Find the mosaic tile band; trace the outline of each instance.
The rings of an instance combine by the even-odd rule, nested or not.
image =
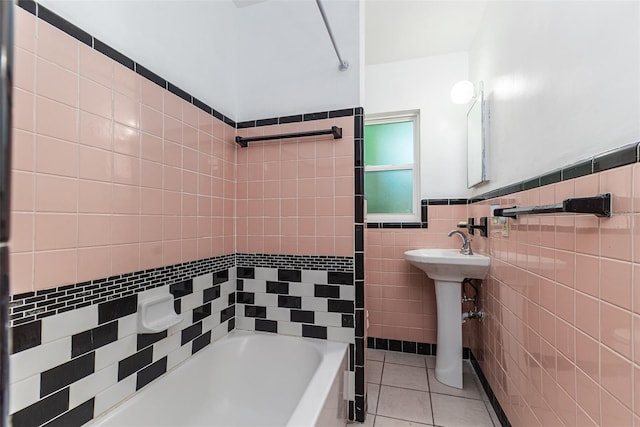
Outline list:
[[[339,272],[353,272],[353,257],[327,256],[290,255],[270,254],[251,254],[237,253],[236,258],[237,266],[242,267],[258,267],[287,269],[310,270],[323,270]]]
[[[281,255],[251,254],[230,254],[216,257],[115,276],[28,293],[13,295],[10,301],[10,327],[44,318],[49,316],[138,293],[142,291],[165,285],[171,285],[202,274],[224,270],[236,266],[269,267],[289,269],[323,270],[341,272],[353,272],[353,259],[348,257]]]

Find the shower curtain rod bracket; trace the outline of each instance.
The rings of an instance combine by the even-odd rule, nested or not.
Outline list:
[[[315,0],[321,15],[327,31],[335,52],[339,62],[339,71],[346,71],[349,67],[349,63],[343,59],[340,53],[336,42],[329,22],[325,11],[323,6],[320,0]]]

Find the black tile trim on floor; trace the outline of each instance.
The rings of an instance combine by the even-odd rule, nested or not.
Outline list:
[[[425,343],[410,341],[399,340],[371,337],[367,337],[367,348],[414,354],[435,356],[437,352],[437,344]],[[467,361],[470,357],[470,349],[464,346],[463,351],[463,359]]]
[[[478,377],[489,400],[495,412],[497,417],[500,422],[502,427],[511,427],[511,424],[508,419],[503,409],[494,393],[483,372],[476,358],[472,351],[470,351],[470,361],[472,366]]]
[[[371,337],[367,337],[367,348],[415,354],[435,356],[437,352],[437,345],[433,344],[399,340],[386,339]],[[463,360],[469,360],[481,383],[486,394],[489,399],[496,414],[503,427],[511,427],[511,425],[494,393],[489,384],[471,349],[467,347],[463,347]]]
[[[369,337],[367,339],[367,348],[391,351],[415,354],[428,355],[435,355],[437,350],[437,345],[435,344],[398,340],[370,337]],[[463,350],[463,356],[468,353]]]

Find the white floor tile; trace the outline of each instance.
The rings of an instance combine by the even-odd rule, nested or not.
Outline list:
[[[430,424],[426,424],[390,418],[387,417],[377,416],[375,422],[374,427],[401,427],[424,426],[430,426]]]
[[[406,388],[416,390],[429,391],[429,386],[426,369],[411,366],[399,365],[389,363],[385,363],[382,378],[382,384],[387,385]]]
[[[372,383],[380,384],[381,380],[383,366],[383,362],[373,361],[367,361],[365,368],[366,369],[365,378],[367,382]]]
[[[448,427],[467,427],[471,426],[478,427],[493,427],[493,423],[483,401],[433,393],[431,397],[433,408],[434,423],[439,426]]]
[[[484,402],[491,419],[492,420],[495,427],[500,427],[501,423],[497,415],[490,402],[486,401]]]
[[[368,408],[367,412],[373,414],[377,413],[377,407],[380,387],[378,384],[368,383],[367,386],[367,398]]]
[[[433,420],[431,409],[431,405],[428,392],[385,386],[381,386],[377,414],[388,417],[428,424],[432,424]]]
[[[395,352],[386,353],[385,362],[389,363],[405,365],[424,368],[426,366],[425,361],[425,356],[405,353]]]
[[[436,357],[434,356],[425,356],[425,360],[428,368],[433,369],[435,369],[436,359]]]
[[[475,379],[475,375],[472,373],[463,373],[463,389],[459,389],[445,385],[438,381],[435,376],[435,370],[429,370],[429,385],[431,393],[436,393],[481,400],[482,396]]]
[[[366,352],[367,356],[367,360],[382,361],[380,362],[384,361],[386,351],[374,349],[367,348]]]
[[[376,416],[377,415],[370,413],[366,414],[365,420],[363,423],[359,424],[353,423],[349,423],[348,426],[355,427],[373,427],[374,425],[375,420]]]

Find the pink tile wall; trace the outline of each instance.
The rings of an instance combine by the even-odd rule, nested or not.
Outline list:
[[[637,220],[640,207],[640,165],[636,164],[516,194],[501,202],[504,206],[512,204],[552,203],[570,197],[584,197],[606,192],[613,193],[613,218],[602,218],[586,215],[557,215],[523,217],[510,223],[510,237],[503,237],[497,226],[493,226],[487,246],[492,262],[490,273],[483,287],[484,304],[489,316],[479,327],[473,353],[480,354],[481,366],[513,425],[608,425],[625,426],[640,425],[640,402],[638,398],[640,379],[640,281]],[[476,216],[487,214],[487,206],[472,206],[470,211]]]
[[[353,117],[340,118],[239,130],[239,135],[246,136],[267,135],[329,128],[334,125],[342,127],[343,139],[334,140],[332,136],[308,137],[299,140],[289,139],[250,143],[249,148],[238,149],[237,188],[237,252],[254,253],[353,256],[354,200]]]
[[[428,207],[428,229],[366,229],[365,297],[370,323],[368,334],[373,337],[432,343],[436,343],[437,320],[434,283],[420,270],[408,264],[404,258],[404,251],[420,248],[458,248],[462,245],[458,236],[446,237],[449,231],[456,228],[458,222],[467,219],[467,205],[444,206],[435,205]],[[476,247],[478,242],[474,241],[472,245]]]
[[[118,274],[199,259],[234,252],[235,152],[235,130],[172,94],[20,9],[16,8],[13,172],[11,262],[13,294],[21,293]]]
[[[469,207],[469,216],[479,217],[489,215],[489,204],[498,203],[505,207],[555,203],[569,197],[584,197],[606,192],[613,193],[613,218],[600,218],[590,215],[561,215],[523,216],[509,223],[509,237],[502,237],[502,225],[491,225],[489,239],[476,238],[472,244],[474,251],[491,256],[490,276],[481,285],[482,307],[487,315],[484,321],[465,323],[466,345],[470,345],[505,412],[514,426],[598,425],[607,426],[640,426],[640,234],[638,225],[640,206],[640,163],[523,192]],[[419,272],[400,262],[404,250],[419,247],[443,246],[450,242],[441,236],[457,221],[444,222],[437,232],[432,225],[432,216],[451,208],[430,209],[429,228],[418,232],[367,229],[366,300],[371,322],[368,334],[376,337],[435,342],[435,306],[432,286]],[[441,213],[461,218],[467,215]]]

